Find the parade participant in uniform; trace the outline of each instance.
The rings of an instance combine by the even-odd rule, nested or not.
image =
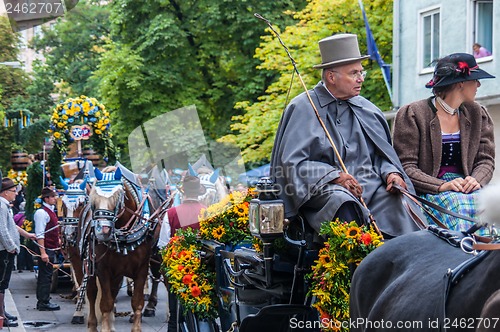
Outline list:
[[[11,206],[11,202],[15,199],[17,193],[16,186],[12,179],[3,177],[0,192],[0,315],[4,320],[3,324],[7,327],[18,327],[17,317],[7,314],[4,306],[5,290],[8,288],[14,263],[14,258],[20,251],[20,242],[19,233],[27,238],[32,238],[35,236],[16,226],[13,218],[13,214]]]
[[[205,187],[200,182],[199,178],[194,176],[186,175],[183,181],[181,190],[183,194],[183,202],[178,206],[168,209],[161,226],[160,237],[158,245],[161,248],[165,247],[168,243],[170,238],[178,229],[182,228],[184,229],[189,227],[193,229],[199,229],[199,221],[198,217],[202,209],[207,207],[199,202],[198,197],[206,192]],[[177,331],[177,300],[175,294],[169,291],[168,293],[169,301],[169,310],[168,331]]]
[[[34,217],[36,238],[40,249],[40,255],[38,267],[37,292],[37,309],[41,311],[52,311],[60,309],[59,305],[50,302],[50,290],[53,267],[52,263],[56,263],[56,249],[60,247],[58,220],[56,213],[54,212],[56,201],[58,195],[52,188],[44,187],[41,193],[43,203],[42,207],[35,212]]]
[[[417,229],[392,186],[393,182],[413,192],[413,188],[392,146],[389,128],[382,112],[371,102],[359,95],[366,75],[361,61],[369,56],[361,56],[356,34],[337,34],[318,41],[322,63],[313,67],[322,70],[322,80],[309,93],[349,173],[344,172],[325,133],[305,92],[293,99],[285,111],[279,125],[272,153],[271,174],[280,192],[279,196],[284,200],[287,218],[301,213],[318,233],[322,223],[337,218],[346,221],[367,222],[371,213],[386,238],[397,236]],[[368,208],[359,202],[362,196]],[[419,208],[414,209],[420,214]]]

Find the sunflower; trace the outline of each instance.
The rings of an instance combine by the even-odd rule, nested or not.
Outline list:
[[[359,227],[355,226],[351,226],[346,230],[346,234],[347,238],[351,238],[356,239],[360,235],[360,231]]]
[[[213,237],[217,240],[219,240],[223,237],[226,232],[223,226],[221,225],[213,230],[212,233]]]

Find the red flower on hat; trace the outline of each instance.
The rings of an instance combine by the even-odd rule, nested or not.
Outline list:
[[[458,66],[457,71],[461,73],[466,75],[470,75],[470,70],[469,66],[466,62],[460,61],[459,63],[458,61]]]

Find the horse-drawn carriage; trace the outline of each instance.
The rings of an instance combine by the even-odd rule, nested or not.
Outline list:
[[[472,324],[477,328],[480,318],[483,326],[495,324],[494,317],[480,314],[485,302],[500,286],[490,281],[495,272],[495,253],[472,256],[452,247],[433,233],[425,230],[391,240],[366,258],[356,271],[353,281],[351,299],[351,320],[362,320],[370,325],[351,326],[351,330],[379,330],[381,321],[422,322],[412,330],[444,328],[459,330]],[[217,276],[216,289],[219,300],[217,304],[217,320],[200,319],[196,314],[187,312],[179,324],[184,331],[211,331],[232,329],[242,331],[269,330],[286,331],[295,329],[317,331],[323,326],[317,313],[311,306],[316,299],[308,294],[309,280],[304,276],[310,272],[319,248],[312,243],[313,235],[304,220],[298,219],[277,227],[270,227],[269,218],[283,221],[283,215],[272,212],[264,206],[275,199],[270,195],[263,195],[261,202],[254,206],[250,221],[253,233],[264,241],[264,250],[260,252],[250,248],[229,249],[225,244],[214,241],[203,241],[202,254]],[[97,321],[92,314],[97,308],[95,296],[98,284],[92,274],[98,278],[102,289],[108,289],[100,305],[103,314],[104,330],[112,328],[113,300],[124,275],[132,276],[136,289],[142,289],[148,274],[144,258],[151,256],[152,239],[162,214],[171,202],[165,193],[131,181],[126,169],[121,166],[109,173],[96,172],[94,185],[81,184],[71,192],[82,205],[82,210],[77,213],[80,233],[75,245],[86,261],[87,287],[90,303],[89,330],[97,329]],[[139,322],[144,301],[140,291],[131,298],[134,311],[133,331],[140,330]],[[272,245],[278,239],[286,241],[286,251],[272,251]],[[466,304],[461,300],[471,293],[478,294]],[[82,272],[79,283],[86,283]],[[456,235],[447,235],[448,241]],[[79,189],[82,197],[77,199]]]

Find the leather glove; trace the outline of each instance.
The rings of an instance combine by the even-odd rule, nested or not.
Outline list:
[[[345,188],[351,192],[356,198],[360,198],[362,194],[362,190],[363,191],[361,186],[358,182],[352,175],[342,172],[341,171],[339,177],[333,180],[333,183],[341,186]]]
[[[391,173],[387,176],[386,181],[387,185],[386,190],[389,192],[394,194],[399,192],[399,190],[395,188],[393,188],[393,184],[397,184],[398,185],[404,189],[407,190],[407,186],[401,175],[398,173]]]

